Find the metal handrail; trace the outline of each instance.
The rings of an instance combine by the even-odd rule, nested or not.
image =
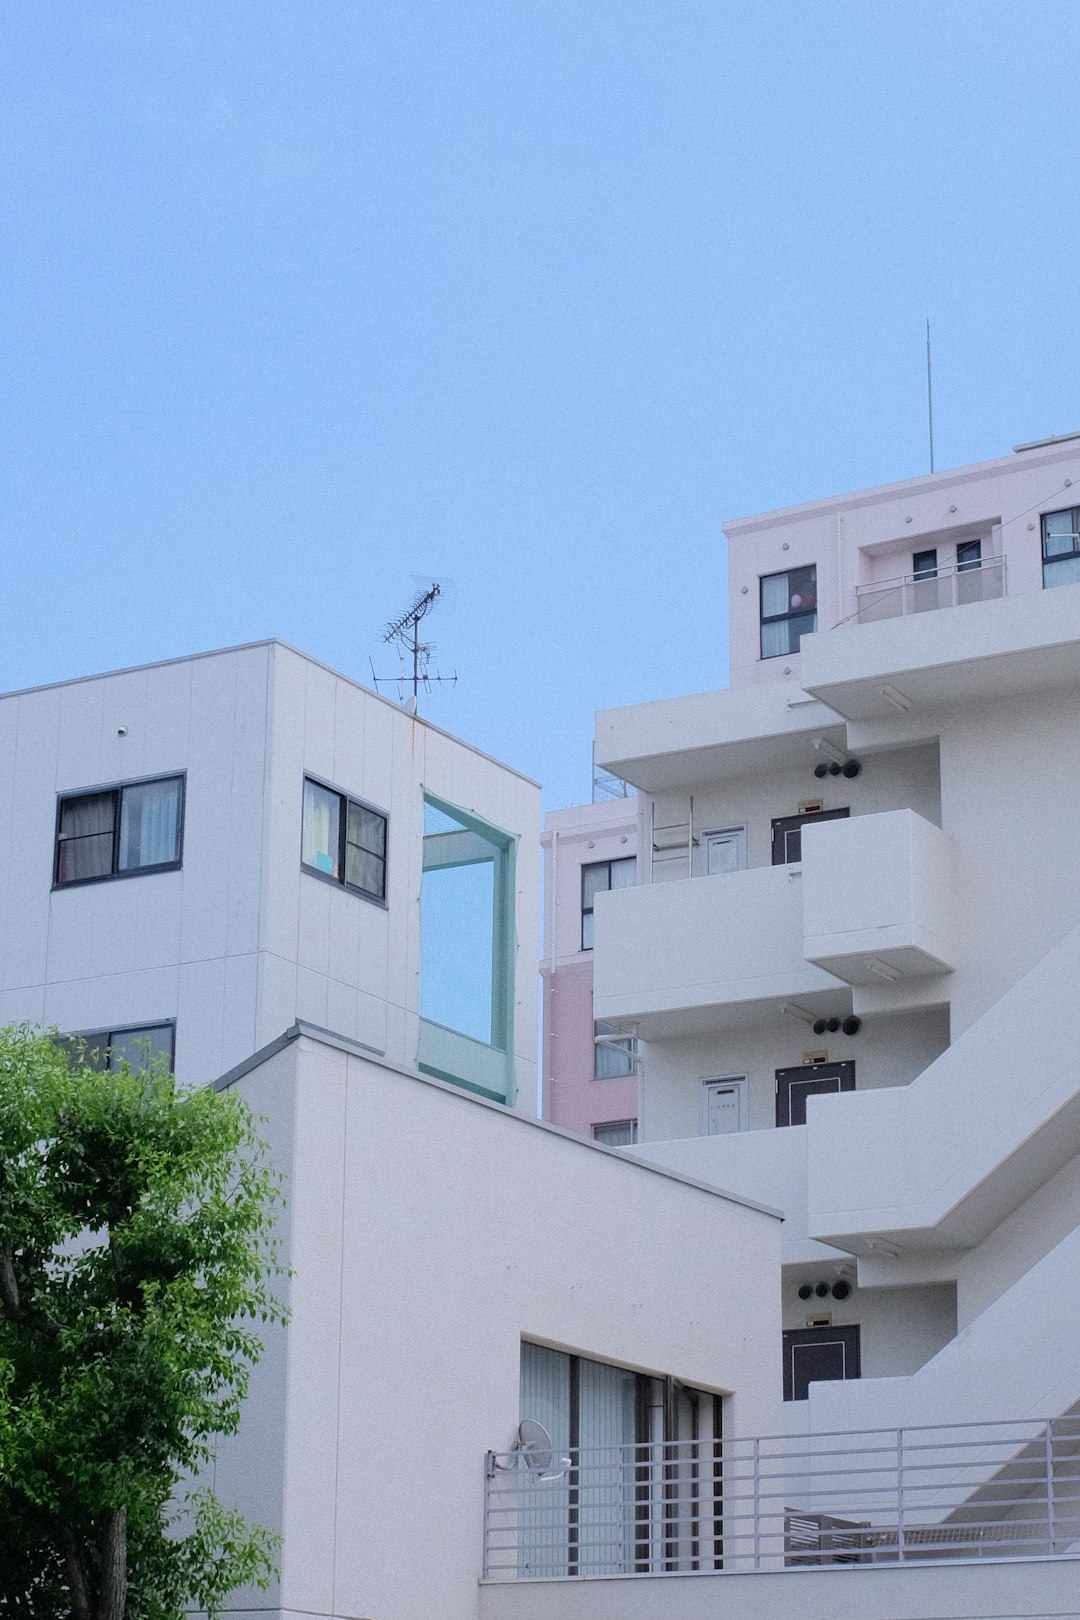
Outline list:
[[[861,623],[874,618],[888,618],[964,604],[966,600],[975,601],[999,598],[1006,594],[1006,560],[1003,554],[977,560],[940,566],[931,573],[914,572],[881,580],[858,583],[854,588],[856,608],[854,620]]]
[[[520,1452],[486,1455],[483,1576],[492,1579],[529,1579],[617,1573],[627,1575],[699,1571],[771,1571],[829,1564],[909,1563],[943,1559],[1056,1557],[1080,1545],[1080,1414],[1054,1418],[718,1440],[708,1439],[564,1449],[557,1467],[542,1476],[529,1468]]]

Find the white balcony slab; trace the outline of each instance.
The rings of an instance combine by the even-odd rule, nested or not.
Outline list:
[[[954,864],[951,840],[937,827],[909,809],[812,824],[803,829],[802,850],[805,955],[807,960],[854,985],[882,984],[897,975],[906,979],[939,973],[957,966],[957,921],[953,879]]]
[[[800,679],[805,689],[850,721],[931,710],[943,702],[976,701],[1046,689],[1080,680],[1080,585],[1071,585],[1041,592],[974,603],[867,624],[849,624],[802,638]]]
[[[799,869],[777,865],[711,878],[690,878],[599,894],[595,903],[594,1008],[597,1019],[634,1021],[644,1038],[660,1038],[686,1027],[674,1016],[707,1012],[718,1029],[745,1004],[808,996],[838,988],[836,978],[806,961],[803,952],[802,887]],[[694,1027],[713,1027],[698,1018]]]
[[[833,711],[792,685],[780,683],[686,696],[597,712],[594,754],[596,764],[647,792],[673,786],[716,782],[729,777],[805,765],[809,771],[822,758],[813,747],[814,738],[823,737],[843,747],[845,730]]]

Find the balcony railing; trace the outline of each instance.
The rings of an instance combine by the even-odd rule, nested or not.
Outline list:
[[[1080,1552],[1080,1416],[1051,1419],[735,1440],[708,1440],[567,1449],[540,1471],[529,1466],[523,1453],[488,1454],[485,1468],[484,1577],[501,1580],[710,1571],[723,1572],[774,1571],[826,1565],[906,1564],[945,1560],[1038,1558]]]
[[[997,556],[978,561],[940,568],[932,575],[909,574],[855,586],[856,610],[854,622],[864,623],[999,598],[1005,594],[1005,557]]]

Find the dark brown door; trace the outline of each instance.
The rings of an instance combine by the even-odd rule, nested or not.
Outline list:
[[[801,861],[801,831],[803,826],[809,823],[846,818],[850,813],[848,808],[832,809],[772,819],[772,864],[790,864]]]
[[[860,1377],[860,1329],[857,1325],[786,1330],[783,1334],[783,1397],[785,1401],[806,1399],[810,1382],[843,1380]]]
[[[807,1064],[776,1071],[776,1126],[802,1125],[806,1123],[806,1098],[812,1095],[855,1090],[855,1065],[853,1061]]]

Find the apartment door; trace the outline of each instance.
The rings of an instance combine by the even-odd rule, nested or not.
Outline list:
[[[820,1381],[834,1381],[860,1377],[860,1329],[858,1325],[790,1330],[783,1332],[783,1400],[806,1400],[810,1383]]]
[[[806,1099],[812,1095],[855,1090],[855,1065],[852,1060],[832,1063],[805,1064],[776,1071],[776,1126],[803,1125],[806,1121]]]
[[[846,818],[850,813],[848,807],[807,813],[772,819],[772,864],[792,864],[801,861],[801,833],[803,826],[811,823]]]

